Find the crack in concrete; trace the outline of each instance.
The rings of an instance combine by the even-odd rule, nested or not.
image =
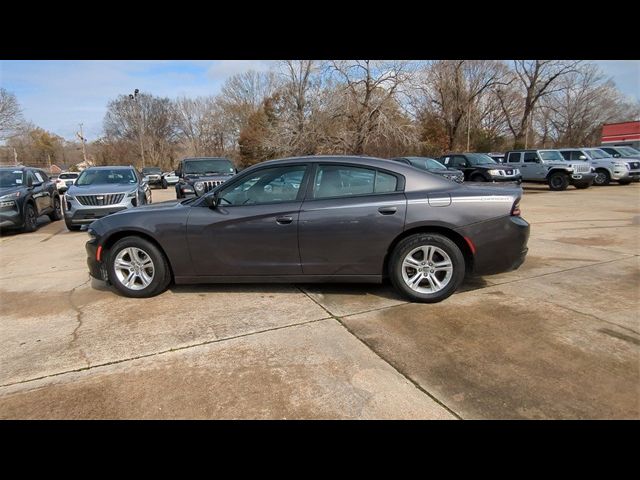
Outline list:
[[[90,282],[91,278],[90,275],[82,284],[78,285],[71,290],[68,295],[68,301],[71,306],[75,312],[77,324],[72,333],[72,338],[68,344],[68,348],[72,348],[78,339],[78,330],[82,327],[83,323],[83,318],[84,313],[81,307],[77,306],[73,301],[73,295],[77,289],[85,285]],[[87,367],[91,367],[91,364],[86,354],[82,348],[78,347],[81,355],[84,360],[87,364]]]
[[[333,314],[304,290],[296,285],[297,289],[324,310],[335,321],[358,341],[363,344],[366,348],[388,365],[402,377],[410,383],[417,389],[454,416],[456,418],[461,420],[463,418],[460,415],[449,407],[442,401],[432,394],[406,374],[397,366],[374,350],[374,349],[347,327],[347,325],[342,322],[341,318],[336,316]],[[373,311],[400,306],[405,304],[401,304],[370,310]]]
[[[32,378],[0,385],[0,388],[4,388],[64,375],[98,368],[137,360],[139,359],[152,357],[212,344],[269,332],[333,319],[330,317],[323,317],[323,318],[311,320],[305,322],[288,324],[286,325],[240,334],[233,336],[200,342],[175,348],[171,348],[157,352],[139,355],[91,365],[86,367],[72,369]]]

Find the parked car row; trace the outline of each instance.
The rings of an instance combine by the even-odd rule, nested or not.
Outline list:
[[[587,184],[606,185],[613,181],[625,186],[634,181],[640,181],[640,151],[628,146],[617,146],[605,145],[597,148],[571,148],[514,150],[504,154],[494,153],[487,154],[499,162],[520,169],[523,181],[534,182],[547,182],[552,190],[564,190],[569,185],[573,185],[577,188],[588,188]],[[590,172],[586,171],[589,165]]]

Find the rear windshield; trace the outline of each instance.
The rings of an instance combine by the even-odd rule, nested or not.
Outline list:
[[[23,184],[23,174],[22,170],[0,170],[0,188],[5,188],[18,186]]]
[[[145,174],[158,174],[162,173],[161,169],[160,168],[152,167],[147,167],[142,169],[142,173]]]

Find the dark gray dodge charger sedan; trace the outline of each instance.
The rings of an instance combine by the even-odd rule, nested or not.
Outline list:
[[[293,282],[379,282],[388,277],[399,292],[413,301],[430,303],[444,300],[457,289],[467,274],[491,274],[516,269],[524,262],[530,225],[520,217],[519,201],[523,192],[519,186],[494,186],[458,184],[398,162],[368,157],[310,156],[269,161],[250,167],[202,197],[143,206],[114,214],[95,221],[89,227],[90,240],[86,245],[91,276],[110,283],[127,297],[147,297],[159,294],[172,283]]]

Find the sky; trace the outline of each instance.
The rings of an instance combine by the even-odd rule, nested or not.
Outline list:
[[[71,140],[79,129],[79,123],[83,123],[85,137],[91,142],[100,136],[107,103],[119,95],[132,93],[134,89],[165,97],[212,95],[218,93],[223,83],[228,77],[251,69],[261,71],[268,70],[273,62],[264,60],[162,60],[147,60],[143,61],[127,60],[77,60],[0,61],[0,86],[15,94],[22,108],[24,117],[38,126]],[[607,76],[611,76],[620,90],[631,97],[640,100],[640,60],[608,60],[596,62]]]

